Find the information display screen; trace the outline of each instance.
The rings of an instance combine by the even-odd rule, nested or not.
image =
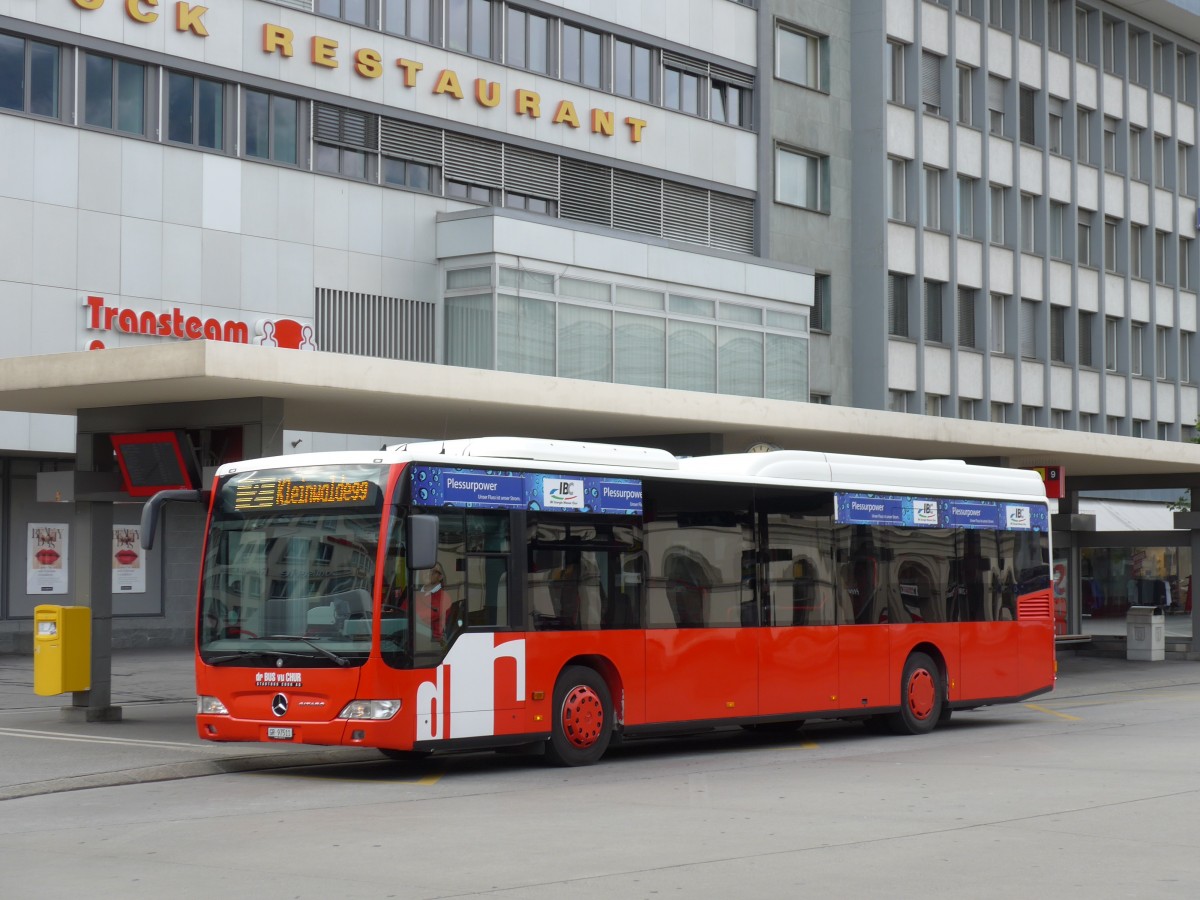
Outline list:
[[[133,496],[150,496],[162,490],[196,488],[198,479],[198,469],[185,433],[172,431],[112,435],[111,439],[127,492]]]

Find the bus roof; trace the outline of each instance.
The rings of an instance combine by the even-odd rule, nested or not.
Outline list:
[[[914,460],[789,450],[678,458],[664,450],[635,446],[515,437],[483,437],[474,439],[398,444],[379,451],[343,451],[289,455],[225,464],[217,470],[218,477],[253,469],[293,468],[319,465],[421,463],[446,467],[542,469],[660,479],[862,490],[904,493],[924,492],[955,496],[992,496],[1044,502],[1044,485],[1037,472],[1001,467],[970,465],[960,460]]]

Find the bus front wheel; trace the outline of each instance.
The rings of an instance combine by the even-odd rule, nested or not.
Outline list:
[[[945,700],[942,677],[939,667],[926,653],[912,653],[906,662],[901,679],[900,710],[888,716],[887,724],[895,734],[925,734],[931,732],[942,717]]]
[[[565,669],[557,680],[553,697],[553,719],[551,736],[546,749],[546,757],[549,762],[562,766],[590,765],[598,761],[608,747],[612,736],[613,710],[610,692],[603,678],[593,669],[581,666],[573,666]]]

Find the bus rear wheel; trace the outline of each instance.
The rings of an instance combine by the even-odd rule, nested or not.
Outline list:
[[[887,724],[893,733],[917,735],[931,732],[942,717],[945,700],[942,675],[937,664],[925,653],[918,652],[910,655],[906,662],[901,679],[900,704],[899,712],[888,715]]]
[[[599,760],[608,747],[612,736],[613,710],[610,691],[603,678],[593,669],[582,666],[570,666],[560,674],[554,690],[552,732],[546,748],[546,757],[549,762],[562,766],[577,766],[593,764]]]

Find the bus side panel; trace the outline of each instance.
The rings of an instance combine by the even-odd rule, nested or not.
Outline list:
[[[962,657],[960,649],[960,626],[956,623],[914,623],[892,626],[892,657],[893,662],[892,683],[889,687],[890,704],[899,704],[901,688],[900,683],[905,662],[910,654],[921,645],[931,645],[937,652],[945,666],[948,688],[947,700],[954,701],[961,699],[962,683]]]
[[[961,671],[961,700],[981,700],[1020,695],[1019,680],[1019,644],[1018,623],[1011,621],[981,621],[960,623]]]
[[[634,630],[613,630],[609,631],[592,631],[536,632],[529,635],[528,673],[527,696],[532,697],[535,692],[542,692],[543,700],[529,702],[529,717],[524,729],[528,733],[549,732],[552,720],[553,692],[558,675],[572,660],[597,669],[606,679],[612,691],[614,713],[623,724],[636,725],[645,722],[645,643],[642,632]]]
[[[795,626],[760,629],[759,656],[760,660],[759,715],[779,715],[826,710],[838,707],[838,628],[834,626]]]
[[[758,629],[733,627],[725,628],[654,629],[645,633],[646,674],[645,679],[647,722],[672,722],[745,717],[758,715]]]
[[[893,666],[891,659],[891,630],[899,626],[879,625],[844,625],[838,627],[840,647],[839,672],[839,693],[836,705],[844,710],[895,705],[898,701],[901,662]]]

